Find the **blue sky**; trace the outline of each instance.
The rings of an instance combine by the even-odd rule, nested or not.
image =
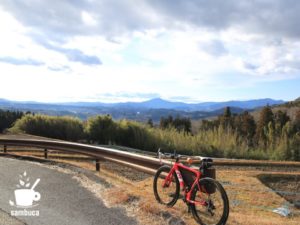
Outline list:
[[[141,101],[158,97],[174,101],[196,102],[238,100],[265,98],[292,100],[300,96],[300,25],[300,0],[255,0],[251,1],[219,0],[151,0],[132,1],[128,0],[80,0],[76,1],[66,0],[41,1],[33,0],[20,1],[12,0],[2,0],[0,4],[0,77],[1,81],[0,98],[15,100],[51,102],[80,101],[118,102],[122,101]]]

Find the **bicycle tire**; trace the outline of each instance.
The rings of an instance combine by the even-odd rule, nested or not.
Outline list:
[[[161,193],[160,186],[158,185],[162,185],[162,182],[164,182],[164,178],[161,177],[161,174],[164,173],[168,174],[170,172],[171,168],[171,167],[164,165],[158,169],[154,177],[153,186],[154,195],[157,201],[162,204],[166,205],[170,207],[174,205],[177,201],[179,197],[180,187],[178,179],[175,172],[174,174],[173,172],[173,182],[167,187],[162,187],[164,190],[168,190],[164,188],[170,188],[169,190],[171,190],[171,194],[165,194],[170,196],[170,200],[165,201],[163,198],[163,193]],[[174,192],[170,187],[171,185],[174,190]],[[174,186],[175,184],[175,190],[174,188],[173,184]]]
[[[205,220],[207,220],[214,219],[213,210],[218,209],[214,205],[213,200],[209,200],[208,206],[201,206],[199,207],[195,205],[197,204],[190,204],[192,213],[194,218],[199,224],[204,225],[225,225],[227,221],[229,214],[229,201],[226,192],[222,186],[219,182],[211,178],[204,178],[199,180],[199,186],[197,185],[194,189],[191,196],[191,201],[195,201],[198,192],[202,192],[198,194],[203,196],[206,195],[210,199],[212,195],[212,194],[205,193],[205,191],[201,190],[201,187],[211,187],[213,186],[214,193],[213,194],[220,193],[222,205],[223,205],[222,215],[221,215],[219,220],[217,217],[217,222],[210,223]],[[207,212],[198,212],[197,207],[202,209]],[[213,206],[209,209],[209,204]],[[200,185],[200,189],[199,191],[199,187]]]

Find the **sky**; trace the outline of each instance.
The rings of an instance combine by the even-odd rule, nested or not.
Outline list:
[[[102,102],[142,101],[158,97],[173,101],[196,102],[259,99],[264,98],[292,100],[300,96],[300,0],[257,0],[247,1],[225,0],[61,0],[0,0],[0,98],[22,101],[61,102],[75,102],[79,101]]]

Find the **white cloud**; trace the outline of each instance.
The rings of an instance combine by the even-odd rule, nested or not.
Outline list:
[[[81,17],[84,23],[89,26],[96,26],[97,24],[97,20],[89,13],[85,11],[82,11],[81,13]]]

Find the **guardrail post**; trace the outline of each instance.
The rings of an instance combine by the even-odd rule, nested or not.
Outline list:
[[[44,158],[47,159],[48,157],[48,151],[45,147],[44,152]]]
[[[4,147],[3,152],[6,153],[7,153],[7,146],[5,144]]]
[[[100,171],[100,164],[99,159],[96,159],[95,161],[96,167],[96,171]]]

